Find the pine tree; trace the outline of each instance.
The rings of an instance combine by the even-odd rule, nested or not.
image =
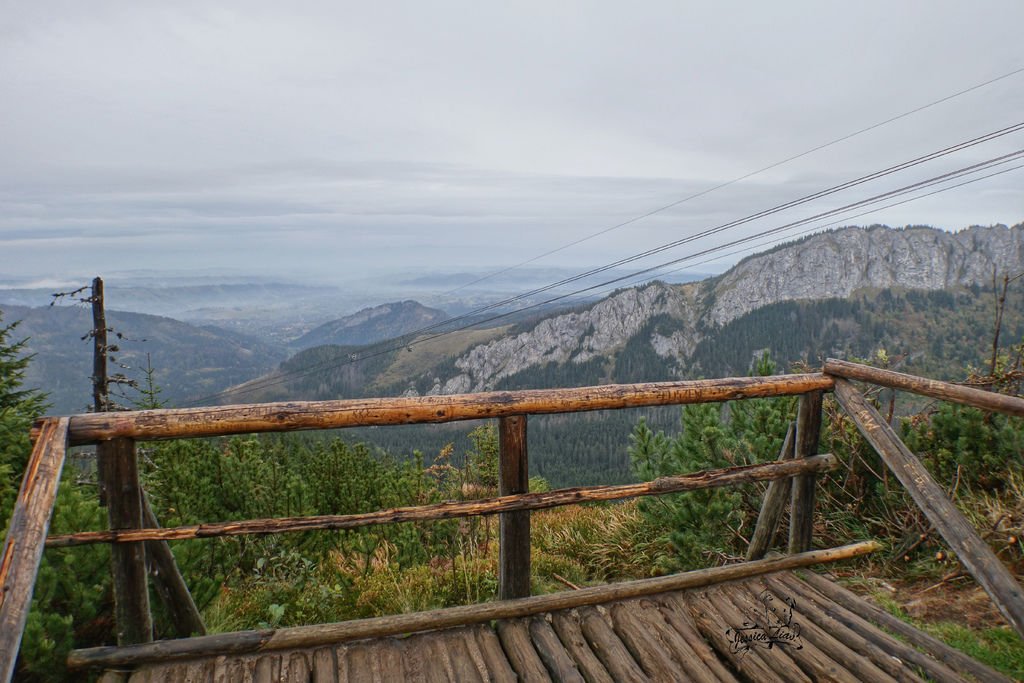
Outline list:
[[[636,474],[645,480],[661,476],[687,474],[704,470],[728,466],[733,458],[734,440],[721,423],[720,406],[714,404],[686,405],[681,412],[682,432],[672,439],[661,432],[653,433],[642,419],[633,431],[629,452]],[[663,530],[678,554],[671,564],[671,569],[692,569],[708,565],[707,553],[726,552],[733,534],[728,530],[736,524],[740,500],[737,493],[719,488],[642,499],[639,504],[641,511],[650,522]]]
[[[156,371],[152,364],[150,354],[146,353],[146,367],[143,371],[144,375],[142,382],[137,384],[136,388],[140,396],[131,402],[134,408],[142,410],[157,409],[165,407],[167,402],[159,397],[162,392],[162,388],[158,385],[155,379]]]
[[[45,411],[46,405],[46,396],[37,390],[24,388],[24,375],[32,356],[25,354],[27,339],[15,341],[13,336],[19,322],[3,326],[2,311],[0,311],[0,519],[5,529],[31,447],[29,433],[33,421]]]
[[[786,431],[795,411],[795,399],[754,399],[728,403],[729,420],[722,420],[723,409],[717,404],[693,404],[682,407],[681,432],[673,437],[660,432],[654,433],[642,418],[633,430],[629,452],[634,473],[643,480],[772,460],[777,456]],[[740,550],[734,545],[745,516],[741,489],[717,488],[641,500],[638,506],[649,521],[661,528],[678,553],[672,568],[692,569],[707,566],[709,555],[730,555]],[[760,377],[776,373],[776,366],[768,352],[759,358],[755,371]]]
[[[736,453],[734,464],[739,465],[771,461],[777,458],[790,422],[795,418],[796,404],[796,397],[753,399],[730,403],[729,431],[735,439]],[[766,350],[758,359],[753,375],[762,377],[776,374],[777,366],[770,353]]]

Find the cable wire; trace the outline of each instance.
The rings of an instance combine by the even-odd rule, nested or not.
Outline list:
[[[309,367],[291,371],[192,401],[186,405],[194,405],[225,396],[243,394],[283,384],[291,379],[361,361],[417,345],[475,326],[492,322],[574,296],[651,273],[657,270],[713,253],[769,235],[777,234],[831,216],[952,180],[1024,157],[1024,149],[1017,151],[974,164],[828,211],[703,250],[591,286],[534,303],[519,309],[498,314],[483,320],[475,320],[463,326],[438,333],[401,342],[375,352],[360,354],[356,357],[338,362],[334,360],[322,362]],[[398,339],[409,339],[429,329],[435,329],[440,325],[436,324],[404,335]],[[920,196],[928,196],[943,190]],[[443,324],[449,324],[453,319]]]
[[[631,287],[692,267],[705,264],[719,259],[750,252],[755,250],[778,245],[797,238],[845,223],[851,220],[931,196],[955,189],[987,179],[1024,168],[1023,164],[975,178],[880,207],[873,208],[867,211],[849,215],[837,220],[814,226],[809,229],[788,234],[781,238],[775,238],[723,254],[716,254],[703,260],[653,275],[645,275],[632,282],[601,291],[580,299],[581,302],[591,300],[594,295],[606,293],[623,286]],[[720,247],[726,248],[727,244]]]
[[[996,77],[969,87],[827,142],[745,174],[649,211],[518,263],[492,272],[443,293],[449,295],[484,281],[519,268],[611,232],[653,216],[690,201],[702,197],[783,165],[889,124],[1010,77],[1024,72],[1024,66]]]
[[[975,172],[995,163],[1004,163],[1022,154],[1023,150],[963,168],[887,193],[826,212],[770,230],[764,231],[714,248],[708,249],[629,274],[529,305],[519,309],[498,314],[481,320],[477,319],[459,327],[424,337],[415,338],[410,342],[400,342],[377,352],[356,354],[347,361],[337,362],[330,360],[269,378],[261,382],[222,392],[194,401],[199,402],[214,399],[224,395],[245,393],[282,384],[290,378],[304,376],[315,372],[369,359],[404,348],[409,348],[455,332],[509,317],[516,314],[550,304],[566,298],[635,277],[725,248],[802,225],[820,218],[857,207],[876,203],[896,194],[911,192],[926,186],[947,181],[965,173]],[[409,339],[457,320],[467,318],[468,314],[402,335],[399,340]]]

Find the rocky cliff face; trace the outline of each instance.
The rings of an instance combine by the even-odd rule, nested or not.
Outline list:
[[[707,316],[710,323],[721,325],[764,305],[789,300],[848,296],[859,289],[897,287],[932,290],[965,285],[991,283],[993,268],[1000,274],[1020,271],[1024,265],[1024,224],[1011,228],[1000,226],[989,228],[974,227],[955,233],[923,227],[896,230],[883,227],[849,228],[816,236],[806,241],[745,260],[729,271],[714,285],[714,305]]]
[[[848,228],[825,233],[748,258],[717,279],[687,286],[658,283],[618,292],[585,311],[554,316],[539,323],[531,330],[476,346],[455,361],[456,375],[436,379],[432,393],[448,394],[492,389],[500,379],[548,362],[581,363],[598,356],[611,356],[642,330],[654,316],[667,315],[677,322],[676,330],[667,335],[649,331],[647,341],[658,356],[682,363],[708,331],[765,305],[790,300],[845,297],[861,289],[897,287],[930,290],[991,283],[994,269],[998,274],[1024,272],[1024,224],[1013,227],[973,227],[955,233],[924,227],[893,229],[884,227]]]
[[[677,318],[692,319],[694,286],[676,287],[657,282],[645,287],[623,290],[601,301],[586,311],[555,316],[541,321],[532,330],[475,347],[456,361],[455,365],[461,372],[445,382],[439,393],[448,394],[491,389],[498,380],[536,365],[571,362],[582,363],[596,357],[610,354],[639,332],[648,320],[656,315],[667,314]]]

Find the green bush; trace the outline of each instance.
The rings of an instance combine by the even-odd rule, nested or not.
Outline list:
[[[907,420],[903,422],[903,438],[908,447],[924,459],[933,475],[941,482],[951,487],[958,482],[963,485],[989,490],[1000,488],[1008,470],[1020,471],[1024,465],[1024,420],[1001,414],[986,413],[977,409],[943,402],[927,420]]]

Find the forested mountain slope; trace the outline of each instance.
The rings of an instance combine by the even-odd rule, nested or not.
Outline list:
[[[850,297],[776,303],[748,312],[704,337],[688,355],[686,367],[669,366],[648,340],[654,337],[667,338],[680,331],[680,321],[662,313],[652,317],[612,356],[595,356],[582,363],[554,362],[532,366],[496,381],[495,390],[561,386],[579,386],[611,382],[657,381],[675,377],[693,378],[748,375],[763,352],[769,351],[782,372],[810,359],[813,365],[826,356],[869,358],[882,349],[902,370],[930,376],[960,379],[966,366],[982,367],[991,352],[995,299],[991,288],[974,286],[948,290],[927,291],[895,289],[863,290]],[[629,461],[626,456],[631,428],[643,414],[655,429],[677,426],[680,411],[669,408],[602,412],[582,415],[534,417],[529,432],[531,473],[548,478],[554,486],[629,480]],[[282,372],[299,371],[311,365],[341,363],[337,369],[297,376],[262,390],[261,399],[286,399],[295,390],[320,398],[363,395],[373,390],[376,381],[408,352],[394,351],[359,362],[348,362],[358,347],[320,347],[303,353],[282,365]],[[364,439],[399,457],[419,450],[426,454],[437,453],[449,442],[460,442],[471,426],[447,425],[353,430],[348,438]],[[1011,289],[1007,298],[1002,333],[1005,343],[1024,339],[1024,288]],[[429,390],[437,385],[429,372],[418,382],[420,390]],[[391,392],[398,392],[405,383],[392,384]]]
[[[109,368],[110,374],[122,373],[135,380],[143,379],[148,354],[152,362],[155,382],[162,388],[161,398],[173,405],[203,395],[215,393],[226,387],[271,371],[285,355],[281,348],[245,335],[213,327],[200,327],[164,317],[111,310],[107,312],[107,324],[125,337],[120,342],[112,332],[111,343],[117,343],[121,350],[112,354],[118,361]],[[20,339],[28,338],[26,350],[35,356],[26,373],[25,386],[40,388],[48,394],[52,415],[84,412],[91,403],[92,342],[81,338],[93,328],[91,312],[83,306],[26,307],[2,305],[4,323],[21,321],[14,334]]]

